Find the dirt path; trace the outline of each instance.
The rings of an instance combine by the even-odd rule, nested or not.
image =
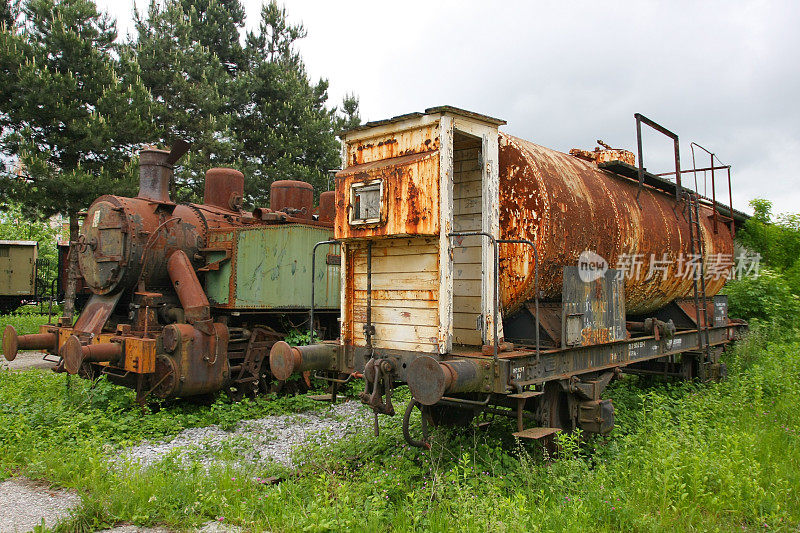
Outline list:
[[[79,504],[80,498],[75,493],[64,490],[52,490],[45,485],[35,483],[25,478],[12,478],[0,483],[0,533],[22,533],[30,531],[44,522],[46,527],[53,527],[55,523],[69,515],[70,510]]]
[[[43,358],[45,354],[41,352],[27,351],[20,351],[14,361],[7,361],[0,355],[0,366],[14,370],[21,370],[33,368],[48,369],[55,367],[55,363],[50,361],[45,361]],[[55,359],[55,356],[48,356],[49,359]]]

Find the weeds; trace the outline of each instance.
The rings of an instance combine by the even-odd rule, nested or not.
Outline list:
[[[452,531],[588,531],[760,530],[795,531],[800,523],[800,412],[795,408],[800,399],[800,341],[794,332],[766,327],[755,331],[726,355],[731,377],[721,384],[665,383],[626,377],[609,390],[616,407],[618,428],[608,437],[561,436],[559,456],[548,459],[541,447],[511,440],[507,423],[495,423],[488,429],[435,430],[432,450],[422,451],[404,446],[398,420],[383,417],[378,438],[368,429],[349,438],[298,450],[294,470],[280,472],[285,481],[275,486],[261,482],[276,473],[274,465],[239,466],[235,460],[216,462],[210,467],[170,456],[146,469],[110,460],[124,447],[145,438],[164,438],[185,428],[215,423],[231,427],[241,419],[320,406],[302,397],[247,401],[236,405],[219,398],[210,408],[183,403],[165,404],[156,412],[144,416],[133,403],[131,392],[99,382],[94,386],[39,372],[0,373],[0,466],[7,475],[18,472],[80,490],[84,500],[71,521],[60,525],[62,531],[89,531],[118,521],[186,528],[211,520],[240,525],[252,531],[421,530]],[[407,391],[398,390],[398,404],[407,398]]]
[[[0,315],[0,331],[3,331],[7,325],[13,325],[19,335],[39,333],[39,326],[48,323],[48,317],[45,313],[44,315],[25,311],[27,312],[16,314],[12,314]],[[53,321],[58,315],[53,315]]]

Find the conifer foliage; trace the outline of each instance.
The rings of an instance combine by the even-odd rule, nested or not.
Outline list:
[[[203,173],[212,166],[231,165],[245,172],[247,202],[263,205],[267,202],[270,184],[277,179],[300,179],[312,182],[317,190],[325,190],[328,170],[339,168],[339,146],[334,134],[338,130],[358,123],[358,103],[354,96],[347,96],[341,110],[328,107],[327,80],[311,81],[294,44],[307,34],[302,25],[290,23],[285,9],[273,2],[263,5],[257,27],[240,39],[245,20],[242,4],[237,0],[168,0],[164,3],[152,1],[146,13],[136,13],[137,40],[133,44],[147,86],[153,95],[160,133],[160,141],[168,145],[179,137],[194,144],[190,154],[176,174],[176,193],[178,200],[198,199],[202,193]]]
[[[129,193],[135,190],[130,158],[132,147],[146,138],[152,127],[149,93],[141,81],[136,63],[123,58],[117,53],[116,32],[113,21],[100,14],[91,0],[28,0],[22,7],[22,16],[3,27],[0,33],[0,145],[11,172],[0,183],[3,200],[20,202],[27,213],[45,216],[61,213],[73,218],[99,195],[109,193]]]

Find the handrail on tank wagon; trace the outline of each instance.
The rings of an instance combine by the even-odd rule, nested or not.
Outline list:
[[[452,232],[447,235],[449,238],[458,237],[482,236],[488,238],[492,245],[494,258],[493,311],[493,359],[496,364],[498,361],[499,343],[498,336],[498,328],[497,324],[499,304],[499,258],[498,243],[503,244],[525,244],[531,247],[534,252],[534,286],[535,308],[535,321],[536,357],[539,358],[540,354],[539,321],[538,266],[539,268],[539,260],[537,247],[532,241],[524,239],[497,239],[492,235],[486,232]]]
[[[638,154],[638,168],[639,188],[637,192],[636,202],[641,206],[639,203],[639,196],[644,183],[644,172],[642,143],[641,124],[643,123],[673,140],[674,144],[675,171],[676,181],[676,201],[680,201],[682,194],[680,159],[680,148],[678,135],[674,133],[652,120],[639,113],[635,113],[634,117],[636,121],[637,142]]]
[[[326,241],[322,241],[315,244],[312,250],[311,271],[311,278],[312,276],[311,286],[310,321],[309,330],[309,344],[313,344],[314,340],[314,321],[315,299],[315,261],[317,248],[322,245],[341,244],[339,240],[330,240]]]
[[[696,169],[695,154],[694,148],[696,147],[706,152],[710,157],[710,165],[712,188],[712,203],[713,225],[714,232],[717,233],[718,218],[718,214],[716,198],[715,177],[714,169],[727,169],[727,174],[729,193],[729,197],[730,225],[733,237],[735,234],[733,219],[732,198],[730,165],[726,165],[712,152],[695,142],[691,142],[690,145],[692,156],[693,167]],[[697,170],[694,170],[695,182],[695,190],[697,191],[699,188],[697,184]],[[704,174],[704,194],[707,194],[705,187],[705,171]],[[719,163],[719,167],[714,166],[714,159]]]

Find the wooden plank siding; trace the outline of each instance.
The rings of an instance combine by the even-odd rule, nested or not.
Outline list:
[[[438,353],[439,303],[439,267],[438,238],[398,238],[373,241],[372,250],[372,304],[372,322],[375,327],[373,346],[377,348],[413,350],[428,353]],[[349,243],[348,250],[352,255],[352,275],[349,289],[353,291],[352,310],[345,315],[351,318],[352,342],[358,346],[366,346],[363,327],[366,322],[367,292],[367,244],[363,242]]]
[[[466,237],[455,241],[464,245],[453,248],[453,343],[464,345],[482,345],[482,332],[477,328],[481,319],[482,237]],[[458,135],[454,150],[453,229],[457,232],[482,230],[482,178],[480,164],[480,140]]]

